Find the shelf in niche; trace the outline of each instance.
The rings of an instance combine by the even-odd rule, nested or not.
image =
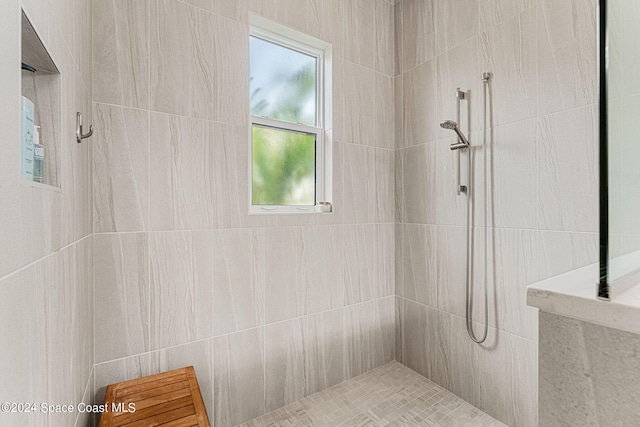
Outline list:
[[[53,187],[55,189],[60,187],[60,177],[61,119],[61,75],[59,70],[35,29],[23,10],[22,15],[22,63],[36,70],[35,72],[22,69],[21,82],[21,94],[34,103],[34,124],[40,127],[40,143],[44,148],[44,160],[42,182],[30,181],[23,177],[23,181],[37,188]],[[18,142],[22,147],[22,141]]]

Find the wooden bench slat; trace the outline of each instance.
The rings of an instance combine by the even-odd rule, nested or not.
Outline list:
[[[107,388],[104,402],[110,410],[113,404],[120,405],[127,410],[130,402],[135,404],[135,412],[106,412],[102,414],[100,421],[100,427],[143,427],[162,425],[168,427],[191,426],[201,427],[210,425],[205,406],[193,367],[189,366],[184,368],[110,385]]]
[[[196,414],[189,415],[190,416],[169,422],[161,425],[161,427],[187,427],[198,426],[198,420]]]
[[[181,373],[179,374],[170,376],[156,380],[152,381],[148,381],[144,383],[138,384],[130,384],[122,385],[116,389],[116,398],[123,398],[129,395],[138,393],[145,390],[152,388],[160,387],[188,380],[185,373]]]
[[[171,411],[153,416],[154,417],[147,418],[130,423],[122,425],[122,427],[147,427],[164,425],[168,422],[176,421],[195,414],[195,409],[192,404],[184,407],[178,408]]]
[[[133,412],[123,413],[114,413],[112,420],[113,427],[118,427],[136,421],[145,419],[187,406],[193,406],[193,400],[190,396],[182,398],[169,402],[165,402]]]
[[[126,402],[136,402],[136,403],[151,398],[155,397],[155,396],[172,392],[182,390],[191,391],[190,383],[186,380],[179,382],[163,386],[151,388],[150,389],[141,391],[137,393],[124,396],[117,395],[115,399],[115,403]]]

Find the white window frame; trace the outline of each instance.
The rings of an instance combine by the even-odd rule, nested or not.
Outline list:
[[[248,165],[249,181],[249,214],[293,214],[326,213],[331,211],[332,189],[332,145],[330,140],[327,136],[327,130],[331,128],[332,93],[331,86],[332,80],[331,75],[332,53],[330,44],[308,35],[268,20],[258,15],[250,14],[250,36],[291,49],[316,58],[316,118],[316,126],[310,126],[300,123],[296,124],[278,120],[250,115],[249,136],[249,160]],[[307,205],[254,205],[252,196],[253,170],[253,155],[252,132],[254,125],[316,135],[315,201],[315,206]]]

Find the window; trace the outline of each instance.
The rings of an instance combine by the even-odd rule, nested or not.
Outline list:
[[[304,213],[321,212],[331,197],[331,147],[326,138],[330,106],[330,92],[327,85],[331,52],[328,44],[301,33],[252,15],[251,20],[250,51],[250,108],[251,120],[250,143],[250,213]]]

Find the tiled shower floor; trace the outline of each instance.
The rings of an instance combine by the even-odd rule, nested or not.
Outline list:
[[[308,426],[344,427],[368,426],[506,426],[438,385],[397,362],[392,362],[379,368],[298,401],[241,425],[242,427],[275,426],[289,427]]]

